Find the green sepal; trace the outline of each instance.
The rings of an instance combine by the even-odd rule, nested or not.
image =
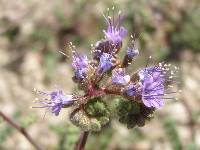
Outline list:
[[[153,118],[155,109],[154,108],[150,108],[146,107],[143,103],[139,103],[135,101],[134,101],[119,99],[117,103],[116,110],[117,114],[119,118],[119,122],[120,122],[126,125],[128,129],[133,128],[137,126],[141,127],[145,125],[145,123]]]
[[[94,131],[100,131],[101,129],[101,125],[99,121],[97,119],[93,118],[92,120],[91,118],[91,126],[90,124],[91,129],[89,130]]]
[[[98,118],[97,118],[101,125],[103,126],[107,124],[110,120],[109,117],[100,117]]]
[[[91,100],[86,104],[85,104],[84,108],[87,114],[91,117],[96,117],[109,116],[110,114],[110,112],[105,102],[97,98]]]

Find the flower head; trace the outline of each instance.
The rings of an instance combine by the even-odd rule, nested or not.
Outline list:
[[[130,80],[130,76],[129,75],[125,75],[125,69],[119,68],[114,70],[113,69],[112,76],[112,82],[116,84],[126,85]]]
[[[72,51],[72,66],[74,70],[74,74],[73,81],[78,84],[77,89],[81,90],[81,92],[77,91],[74,95],[65,95],[60,89],[49,93],[41,92],[37,92],[45,97],[39,101],[38,98],[36,102],[40,104],[39,108],[46,108],[57,116],[60,112],[62,108],[71,107],[73,110],[70,116],[70,121],[84,131],[100,131],[110,120],[114,116],[118,117],[120,122],[126,124],[128,129],[137,126],[144,126],[146,121],[152,118],[156,109],[164,105],[164,99],[173,99],[172,97],[168,97],[168,94],[175,93],[178,91],[172,91],[173,86],[167,84],[173,83],[176,71],[173,71],[170,64],[159,63],[159,66],[146,67],[128,76],[125,72],[132,62],[135,56],[139,55],[139,51],[135,47],[135,37],[131,35],[132,41],[131,47],[126,50],[125,54],[121,60],[118,54],[122,48],[123,43],[123,39],[128,31],[121,25],[120,12],[117,20],[113,14],[112,19],[109,15],[105,18],[108,26],[106,31],[104,29],[105,38],[100,40],[95,44],[91,44],[93,59],[89,61],[87,56],[79,54],[76,50],[75,46],[70,42],[70,47]],[[110,100],[106,103],[107,95],[112,95],[113,103]],[[116,110],[114,110],[113,104],[117,104]],[[117,96],[115,101],[113,96]],[[173,68],[176,70],[179,68],[175,67]],[[168,86],[166,90],[166,85]]]
[[[73,51],[73,57],[72,55],[73,59],[72,66],[74,68],[75,72],[75,76],[77,79],[81,79],[80,80],[85,78],[86,76],[87,71],[88,67],[88,59],[86,55],[81,55],[79,54],[75,51]]]
[[[112,55],[111,55],[107,53],[103,53],[100,58],[99,67],[98,66],[98,71],[100,74],[104,73],[109,70],[112,66],[113,65],[112,62]]]
[[[40,94],[46,97],[41,100],[38,100],[37,98],[36,103],[38,103],[42,104],[42,106],[36,107],[33,108],[46,108],[50,110],[51,112],[57,116],[59,115],[60,111],[64,106],[73,104],[74,100],[73,101],[73,96],[71,95],[64,95],[62,91],[60,90],[56,91],[54,91],[50,93],[40,92],[42,91],[36,91]]]
[[[114,19],[114,15],[112,19],[109,15],[107,18],[105,17],[107,25],[107,30],[105,31],[104,29],[103,31],[105,35],[106,39],[110,40],[111,41],[115,44],[121,43],[123,38],[126,36],[127,32],[127,30],[122,26],[121,25],[121,20],[120,13],[119,11],[118,18],[117,20]]]

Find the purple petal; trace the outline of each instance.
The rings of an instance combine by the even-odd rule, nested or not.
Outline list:
[[[112,82],[117,84],[126,85],[130,80],[130,76],[129,75],[125,75],[125,70],[121,68],[120,68],[113,70],[112,75]]]

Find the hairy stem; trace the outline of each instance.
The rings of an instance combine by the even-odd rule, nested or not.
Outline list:
[[[20,126],[15,123],[8,117],[2,112],[0,110],[0,115],[4,120],[5,121],[10,125],[21,133],[30,143],[36,150],[42,150],[34,141],[24,128]]]
[[[76,147],[75,150],[84,150],[87,140],[89,133],[90,132],[86,131],[81,134]]]

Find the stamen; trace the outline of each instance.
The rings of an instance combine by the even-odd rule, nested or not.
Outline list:
[[[71,56],[66,55],[64,52],[60,51],[59,50],[60,53],[69,58]]]
[[[115,29],[115,24],[114,19],[115,21],[114,16],[115,18],[114,13],[114,11],[115,7],[113,5],[112,10],[113,15],[112,13],[113,19],[113,26]]]

